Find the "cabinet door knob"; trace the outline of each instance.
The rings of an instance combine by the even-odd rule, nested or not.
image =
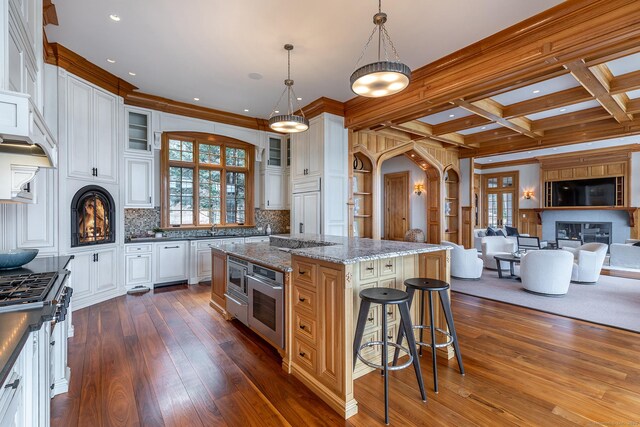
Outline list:
[[[386,313],[390,316],[393,315],[393,311],[390,311]]]
[[[366,320],[370,321],[373,321],[374,319],[375,318],[371,317]]]
[[[374,267],[366,267],[366,270],[369,271],[373,271],[374,269]]]
[[[165,246],[164,249],[175,249],[179,248],[179,246]]]
[[[10,383],[7,384],[3,387],[6,389],[10,388],[13,389],[17,389],[18,385],[19,387],[20,380],[19,378]]]
[[[393,266],[393,264],[386,264],[385,267],[388,268],[392,268]]]
[[[298,273],[300,275],[305,275],[306,273],[306,271],[303,271],[299,270]]]
[[[55,342],[56,344],[55,340],[50,342],[50,346],[55,346]]]
[[[300,325],[300,327],[299,325],[300,329],[304,330],[306,327],[305,325]]]
[[[299,298],[300,303],[301,302],[303,302],[307,299],[303,298]]]

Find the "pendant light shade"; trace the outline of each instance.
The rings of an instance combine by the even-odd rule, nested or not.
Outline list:
[[[297,101],[297,98],[293,89],[294,82],[290,77],[290,54],[293,49],[293,45],[287,44],[283,47],[288,53],[288,77],[284,82],[285,88],[271,113],[268,123],[270,128],[275,131],[285,133],[296,133],[306,131],[309,127],[309,122],[304,116],[304,114]],[[287,114],[278,114],[278,107],[286,92],[287,98]],[[293,108],[294,102],[301,114],[296,116]]]
[[[356,69],[350,77],[351,88],[354,93],[361,96],[370,97],[381,97],[391,95],[399,92],[403,90],[409,85],[411,78],[411,71],[409,67],[400,61],[396,50],[384,25],[387,20],[387,15],[381,11],[381,0],[379,0],[379,11],[374,15],[373,20],[375,26],[368,40],[358,61],[360,62],[376,32],[378,33],[378,61],[373,63],[368,64]],[[388,60],[387,43],[395,56],[395,61]],[[382,52],[384,52],[385,60],[380,59]]]

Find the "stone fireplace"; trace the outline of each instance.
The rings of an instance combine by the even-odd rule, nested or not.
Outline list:
[[[115,242],[115,204],[113,198],[107,190],[99,186],[91,185],[82,188],[76,193],[72,201],[71,208],[71,247],[75,247],[111,243]]]

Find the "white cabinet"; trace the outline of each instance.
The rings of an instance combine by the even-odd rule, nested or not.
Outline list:
[[[110,248],[91,251],[73,252],[74,258],[71,263],[71,269],[72,273],[69,279],[70,283],[74,290],[73,296],[74,302],[74,310],[103,301],[117,295],[119,288],[117,279],[119,270],[117,260],[117,248]]]
[[[290,169],[287,168],[287,169],[283,175],[283,187],[284,209],[289,210],[291,206],[291,194]]]
[[[270,240],[269,236],[251,236],[249,237],[245,237],[245,243],[268,243],[271,241]]]
[[[58,190],[57,181],[57,169],[40,169],[30,185],[33,196],[32,204],[18,204],[17,209],[17,222],[16,226],[17,242],[17,247],[24,248],[39,248],[40,254],[51,253],[56,253],[57,245],[58,222],[57,217]]]
[[[292,180],[298,180],[322,175],[323,155],[322,127],[321,124],[315,124],[312,119],[309,130],[301,133],[293,134],[291,140],[291,172]]]
[[[211,248],[226,244],[241,243],[245,243],[245,238],[228,238],[226,239],[196,240],[191,241],[191,254],[190,252],[191,262],[189,284],[196,284],[203,281],[210,280],[212,272],[211,263]]]
[[[118,183],[118,154],[117,135],[118,131],[117,100],[116,96],[96,88],[69,75],[67,81],[66,124],[67,134],[67,173],[69,177],[79,178],[99,182]]]
[[[268,139],[267,157],[266,166],[269,167],[275,167],[280,168],[283,166],[284,154],[284,143],[282,137],[278,136],[269,136]]]
[[[170,241],[168,242],[154,243],[155,251],[154,255],[155,271],[154,283],[158,284],[183,281],[187,281],[188,277],[188,242],[184,241],[175,242]]]
[[[153,158],[125,157],[125,208],[153,208]]]
[[[261,173],[261,184],[264,188],[263,193],[263,198],[261,208],[268,210],[275,210],[284,209],[285,203],[285,198],[284,177],[281,169],[273,170],[275,169],[267,169]]]
[[[153,155],[152,146],[152,138],[151,111],[130,107],[125,107],[125,142],[125,152],[133,154],[150,156]]]
[[[141,244],[137,245],[131,244],[125,245],[125,287],[128,289],[138,286],[151,286],[153,281],[153,257],[152,244]]]
[[[320,226],[321,222],[321,203],[320,192],[316,191],[296,194],[292,195],[293,203],[293,208],[291,213],[292,217],[292,227],[291,234],[297,234],[305,233],[312,234],[321,234]]]

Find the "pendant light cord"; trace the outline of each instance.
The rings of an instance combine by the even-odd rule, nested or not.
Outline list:
[[[384,51],[385,60],[389,61],[387,49],[387,41],[390,46],[392,50],[396,62],[400,62],[399,56],[384,24],[385,23],[376,24],[367,41],[356,63],[355,67],[357,68],[361,61],[364,55],[374,36],[376,31],[378,31],[378,47],[377,58],[378,62],[380,62],[382,51]],[[381,0],[378,1],[379,4],[378,13],[382,13],[381,10]]]

